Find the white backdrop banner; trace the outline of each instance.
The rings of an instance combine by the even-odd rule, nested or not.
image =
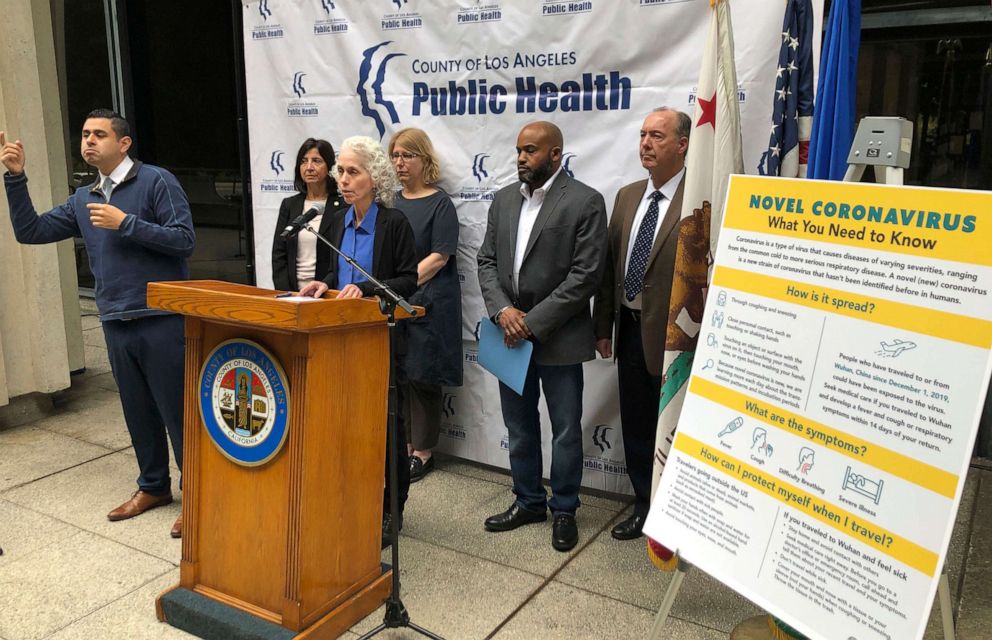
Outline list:
[[[455,201],[461,227],[457,264],[462,284],[465,385],[445,391],[441,451],[508,468],[506,431],[502,421],[496,380],[477,365],[476,324],[485,313],[476,273],[476,254],[484,234],[488,204],[497,189],[516,181],[514,144],[520,127],[533,120],[553,120],[565,134],[564,167],[569,174],[601,191],[610,205],[621,185],[646,177],[637,157],[638,132],[646,112],[663,104],[691,113],[709,9],[708,0],[460,1],[396,0],[260,0],[244,4],[244,30],[257,282],[271,287],[270,255],[279,203],[293,193],[294,159],[305,137],[326,138],[336,149],[348,135],[368,135],[387,144],[393,132],[411,125],[427,130],[441,157],[442,186]],[[765,0],[732,0],[746,168],[753,174],[767,143],[785,3]],[[618,413],[615,368],[611,362],[587,363],[584,408],[585,486],[629,494]],[[822,0],[814,0],[817,34],[821,33]],[[545,428],[545,452],[549,452],[550,432]]]

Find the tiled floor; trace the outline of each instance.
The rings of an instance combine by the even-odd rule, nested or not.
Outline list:
[[[55,396],[56,414],[16,428],[0,431],[0,612],[0,640],[127,638],[181,638],[189,635],[156,621],[154,596],[178,581],[180,542],[168,537],[168,529],[180,510],[179,501],[131,520],[111,524],[104,515],[130,494],[136,470],[97,320],[90,315],[84,318],[88,370],[73,379],[72,388]],[[647,562],[643,542],[615,542],[608,529],[627,514],[627,503],[591,495],[579,512],[580,544],[569,554],[556,553],[550,546],[550,522],[499,534],[485,533],[482,519],[505,508],[511,501],[507,474],[449,458],[438,462],[438,470],[412,488],[401,537],[403,598],[414,622],[451,640],[493,638],[500,640],[642,638],[647,635],[669,579]],[[961,640],[992,639],[992,472],[971,471],[948,562]],[[715,640],[726,637],[737,623],[760,612],[747,601],[699,571],[688,573],[664,637],[673,640]],[[346,637],[354,638],[381,622],[381,609],[357,625]],[[419,638],[408,631],[391,630],[379,638]],[[937,640],[941,635],[933,623],[927,637]]]

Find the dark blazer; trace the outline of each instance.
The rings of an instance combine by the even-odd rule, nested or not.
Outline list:
[[[379,205],[376,221],[373,243],[373,260],[372,275],[381,280],[399,295],[407,299],[417,290],[418,275],[413,230],[405,215],[400,210]],[[333,212],[326,237],[339,248],[343,238],[345,217],[349,209],[345,207]],[[337,288],[338,261],[336,257],[330,261],[328,272],[323,280],[332,290]],[[374,287],[368,280],[357,284],[365,297],[374,295]]]
[[[661,222],[646,267],[642,296],[641,335],[647,369],[652,375],[661,376],[665,349],[665,338],[669,316],[669,305],[678,236],[677,228],[681,213],[685,179],[684,175]],[[646,179],[625,186],[618,192],[608,230],[608,247],[603,280],[594,304],[595,331],[597,339],[610,338],[616,343],[617,314],[620,310],[626,259],[634,217],[647,185]]]
[[[562,171],[549,188],[530,235],[519,275],[519,293],[514,292],[512,276],[520,212],[523,201],[519,181],[498,191],[489,209],[486,233],[478,255],[478,275],[488,314],[492,319],[504,307],[511,305],[527,313],[525,321],[534,336],[533,361],[545,365],[564,365],[580,363],[594,358],[594,337],[589,302],[599,286],[606,249],[606,222],[605,203],[601,193],[570,177]]]
[[[289,291],[298,291],[300,287],[296,276],[297,246],[297,236],[286,239],[280,238],[280,234],[289,223],[303,212],[303,208],[306,197],[302,192],[283,200],[280,206],[273,240],[271,264],[274,287],[278,290]],[[325,204],[325,211],[318,229],[319,234],[326,236],[332,217],[331,213],[345,204],[337,192],[331,192]],[[315,279],[322,279],[327,272],[331,251],[327,246],[318,241],[316,258]]]

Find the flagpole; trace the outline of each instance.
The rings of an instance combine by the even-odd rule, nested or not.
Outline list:
[[[682,210],[677,229],[678,237],[675,262],[682,266],[672,282],[663,364],[663,375],[654,453],[655,460],[652,481],[652,496],[657,491],[677,430],[678,420],[686,393],[699,332],[695,325],[700,323],[717,238],[730,174],[744,173],[743,166],[737,77],[734,59],[733,33],[729,0],[710,0],[711,13],[707,39],[701,53],[700,70],[688,146]],[[658,541],[648,545],[649,558],[662,570],[673,571],[677,565],[676,557]]]

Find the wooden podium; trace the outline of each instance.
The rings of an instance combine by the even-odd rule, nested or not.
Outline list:
[[[279,632],[271,637],[335,638],[380,606],[390,592],[390,571],[380,563],[380,548],[389,355],[388,328],[375,300],[322,300],[295,302],[278,299],[275,291],[216,281],[153,282],[148,285],[148,306],[186,315],[182,558],[179,584],[160,595],[155,604],[159,619],[197,634],[197,629],[176,622],[162,600],[182,590],[230,616],[266,621]],[[283,444],[266,463],[244,467],[225,454],[206,428],[201,403],[207,395],[199,383],[205,362],[218,345],[233,339],[249,340],[263,347],[282,368],[288,383],[288,417]]]

